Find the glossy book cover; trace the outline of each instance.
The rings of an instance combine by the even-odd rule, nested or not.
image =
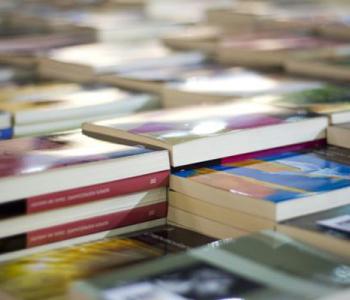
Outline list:
[[[0,291],[23,300],[45,300],[52,297],[60,297],[64,300],[67,289],[72,281],[97,275],[107,271],[120,268],[168,254],[184,251],[195,246],[200,246],[212,242],[211,238],[183,229],[171,226],[166,226],[132,234],[125,237],[116,237],[55,250],[35,254],[0,264]]]
[[[266,104],[243,102],[215,105],[207,105],[195,106],[177,109],[173,109],[136,114],[131,116],[93,123],[100,127],[113,128],[119,130],[157,140],[170,145],[174,145],[208,137],[223,135],[241,131],[242,130],[256,128],[266,126],[270,126],[301,121],[314,116],[307,113],[276,107]],[[85,124],[82,129],[89,131],[89,124]]]
[[[350,151],[345,149],[330,146],[322,148],[292,152],[275,153],[237,161],[224,160],[219,164],[211,166],[194,169],[181,170],[173,174],[190,180],[199,183],[229,192],[236,195],[269,201],[275,203],[298,199],[316,194],[335,190],[350,187]]]
[[[183,80],[177,83],[170,84],[169,88],[188,92],[214,94],[228,96],[236,96],[246,97],[269,93],[291,92],[301,90],[313,88],[320,86],[320,82],[314,81],[291,79],[272,74],[262,74],[262,73],[247,69],[235,67],[223,69],[217,68],[205,70],[201,73],[186,76]]]
[[[305,109],[311,112],[322,114],[328,114],[350,110],[350,89],[345,86],[339,86],[326,84],[326,85],[320,87],[302,91],[275,96],[264,96],[255,98],[255,101],[259,103],[266,103],[282,107],[298,109]]]
[[[88,137],[79,132],[70,132],[59,134],[10,140],[1,142],[0,153],[0,178],[13,176],[33,174],[53,169],[69,166],[107,160],[146,153],[152,151],[141,147],[132,147],[106,142]]]

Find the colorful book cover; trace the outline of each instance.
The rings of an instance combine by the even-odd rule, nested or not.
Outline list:
[[[0,153],[0,178],[12,176],[35,174],[41,172],[53,169],[80,164],[95,162],[152,152],[142,147],[132,147],[106,142],[88,137],[79,132],[70,132],[55,135],[16,139],[1,142]]]
[[[311,112],[322,114],[328,114],[350,110],[350,90],[347,86],[325,85],[317,88],[274,96],[265,96],[257,98],[255,101],[261,103],[267,103],[278,106],[283,107],[299,109],[305,109]]]
[[[211,238],[183,229],[170,226],[166,226],[132,234],[125,237],[108,238],[103,240],[36,254],[0,264],[0,290],[16,298],[27,300],[44,300],[54,297],[61,297],[65,300],[65,295],[70,283],[77,279],[87,278],[111,270],[129,266],[135,263],[152,259],[161,256],[186,250],[193,247],[203,245],[213,241]]]
[[[235,67],[237,68],[219,69],[207,71],[207,74],[195,74],[187,76],[182,82],[176,83],[169,85],[170,88],[187,92],[213,94],[226,96],[239,97],[244,97],[255,96],[260,94],[273,93],[290,92],[318,87],[322,84],[316,81],[299,80],[295,80],[272,75],[268,75],[257,72],[254,71]]]
[[[254,198],[269,201],[277,204],[284,201],[294,200],[316,194],[349,187],[350,185],[350,162],[349,164],[350,150],[330,146],[323,148],[290,152],[284,152],[264,155],[239,161],[222,160],[220,164],[194,169],[181,170],[173,174],[195,182],[210,186],[214,188],[226,191],[236,195]]]
[[[146,299],[172,299],[176,300],[203,299],[208,300],[231,299],[318,299],[349,288],[350,281],[347,275],[349,265],[336,257],[328,256],[317,250],[282,235],[269,231],[230,241],[230,240],[214,243],[207,246],[191,250],[184,254],[173,255],[161,258],[126,269],[100,275],[84,281],[79,281],[72,286],[72,294],[78,298],[118,300],[130,297]]]
[[[202,138],[227,134],[246,129],[296,122],[306,119],[313,116],[307,113],[290,110],[265,104],[256,104],[242,101],[227,104],[215,105],[206,105],[159,111],[139,114],[132,116],[105,121],[97,122],[97,125],[113,128],[124,131],[162,141],[170,145],[175,145]]]

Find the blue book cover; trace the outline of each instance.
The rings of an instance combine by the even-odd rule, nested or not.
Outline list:
[[[331,191],[338,189],[345,188],[350,186],[350,150],[329,146],[320,148],[306,150],[269,154],[253,158],[236,161],[222,160],[219,164],[192,169],[182,170],[174,173],[174,175],[186,178],[193,181],[231,192],[233,194],[259,199],[266,200],[277,203],[309,196],[313,194]]]

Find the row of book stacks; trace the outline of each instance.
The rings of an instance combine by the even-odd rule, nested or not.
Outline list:
[[[350,300],[350,2],[344,0],[61,0],[13,0],[0,3],[0,300],[234,300]]]

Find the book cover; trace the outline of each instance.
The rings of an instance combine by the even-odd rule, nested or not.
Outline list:
[[[286,201],[297,200],[301,198],[348,187],[350,186],[350,165],[349,163],[350,151],[345,149],[329,146],[316,149],[277,153],[264,155],[241,160],[232,161],[223,159],[220,164],[194,169],[185,169],[174,173],[173,176],[179,176],[198,183],[229,192],[235,195],[264,200],[277,204]]]
[[[107,271],[124,267],[161,256],[186,250],[193,247],[203,245],[213,241],[211,238],[183,229],[171,226],[165,226],[128,235],[124,237],[116,237],[50,251],[43,252],[0,264],[0,290],[4,293],[23,300],[45,300],[52,297],[63,297],[66,293],[70,283],[77,279],[88,278]],[[45,281],[45,287],[41,284]]]
[[[236,97],[244,97],[255,96],[260,94],[289,92],[318,87],[322,84],[316,81],[300,80],[285,78],[272,74],[262,74],[262,73],[247,69],[235,67],[223,69],[218,68],[197,74],[189,75],[181,81],[177,83],[172,83],[167,86],[167,88],[185,92],[209,94],[213,94]]]
[[[230,133],[238,132],[245,129],[276,125],[284,123],[291,123],[306,119],[311,115],[265,104],[252,104],[243,102],[217,105],[205,105],[151,112],[105,121],[97,122],[98,125],[108,128],[115,129],[161,141],[169,145],[174,145],[208,137],[223,135]],[[83,129],[88,129],[88,125],[84,125]]]
[[[281,224],[321,234],[327,236],[349,241],[350,237],[349,221],[350,209],[350,205],[346,205],[341,207],[332,209],[322,212],[311,214],[303,217],[297,218],[283,222]]]
[[[267,103],[282,107],[298,109],[305,109],[311,112],[322,114],[329,114],[346,111],[350,110],[350,89],[345,86],[340,86],[328,84],[302,91],[298,91],[281,95],[257,97],[255,101],[262,103]]]
[[[13,132],[11,118],[10,114],[6,112],[0,110],[0,140],[10,139],[12,136]]]
[[[12,177],[24,175],[32,175],[37,173],[59,168],[88,163],[95,162],[141,154],[150,152],[152,151],[141,147],[133,147],[101,141],[84,135],[79,132],[69,132],[54,135],[10,140],[1,142],[0,159],[0,178]]]
[[[346,272],[349,267],[347,263],[335,257],[326,255],[316,249],[297,242],[285,236],[268,231],[235,240],[213,243],[208,246],[191,250],[185,254],[174,255],[152,261],[117,272],[111,272],[75,283],[71,289],[71,297],[83,297],[87,299],[126,299],[131,295],[137,298],[156,299],[226,299],[230,298],[247,299],[315,299],[328,296],[348,288],[350,284],[348,277],[344,278],[342,271]],[[261,247],[263,252],[255,250]]]

